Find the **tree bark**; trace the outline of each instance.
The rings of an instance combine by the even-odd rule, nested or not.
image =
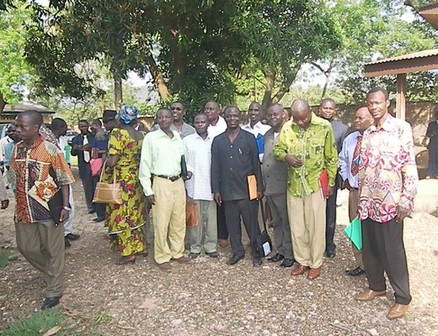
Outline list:
[[[264,78],[264,82],[265,88],[262,103],[262,109],[265,113],[267,109],[271,104],[272,102],[272,92],[275,82],[276,73],[275,70],[268,68],[264,68],[266,69],[263,69]]]
[[[0,115],[2,114],[4,107],[6,105],[6,101],[5,103],[2,93],[0,91]]]
[[[116,75],[114,75],[114,106],[117,111],[119,109],[121,105],[123,100],[122,83],[122,79],[120,76]]]
[[[283,98],[286,93],[290,91],[290,87],[296,78],[296,76],[301,66],[301,63],[300,66],[296,66],[291,69],[289,73],[285,74],[285,79],[282,84],[280,88],[274,96],[272,100],[272,103],[277,103]]]
[[[155,84],[158,90],[161,100],[165,100],[170,97],[170,93],[164,80],[164,77],[162,73],[159,69],[151,53],[150,52],[146,59],[147,64]]]

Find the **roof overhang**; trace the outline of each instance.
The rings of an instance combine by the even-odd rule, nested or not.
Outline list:
[[[364,75],[366,77],[374,77],[395,74],[404,74],[412,72],[435,70],[438,69],[438,49],[431,49],[433,50],[428,50],[390,58],[372,62],[365,64]]]

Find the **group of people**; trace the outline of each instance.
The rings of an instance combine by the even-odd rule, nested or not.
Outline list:
[[[344,124],[334,118],[336,107],[334,100],[323,99],[317,116],[304,99],[293,100],[290,116],[281,104],[272,104],[266,111],[267,125],[261,122],[262,106],[255,102],[249,106],[247,125],[241,125],[241,111],[235,106],[226,106],[222,112],[217,101],[207,101],[203,112],[194,117],[194,127],[184,122],[185,108],[183,102],[175,102],[168,108],[159,108],[156,117],[156,125],[148,132],[143,131],[137,119],[139,113],[135,107],[123,105],[118,112],[107,110],[103,114],[104,132],[99,120],[79,122],[80,134],[66,147],[59,143],[54,144],[41,135],[42,116],[32,110],[17,116],[16,127],[20,141],[16,143],[10,164],[16,175],[17,219],[17,244],[20,251],[31,263],[45,274],[47,285],[43,309],[57,305],[62,294],[63,245],[59,241],[64,225],[52,225],[50,198],[58,189],[62,194],[62,208],[58,222],[64,222],[71,214],[73,203],[71,188],[73,177],[66,161],[66,149],[78,157],[79,173],[83,186],[89,213],[97,213],[96,222],[104,220],[114,249],[121,254],[117,264],[133,264],[138,256],[146,254],[146,225],[149,208],[152,212],[153,234],[153,257],[160,270],[170,273],[173,261],[186,264],[204,252],[208,257],[219,258],[217,247],[230,245],[232,253],[226,264],[234,265],[244,258],[246,249],[242,241],[241,225],[245,227],[248,236],[253,266],[262,265],[262,254],[258,246],[260,207],[266,210],[272,220],[275,252],[267,259],[284,267],[292,267],[291,276],[305,275],[312,281],[320,276],[323,257],[335,258],[336,246],[333,241],[336,221],[336,191],[340,188],[349,189],[350,220],[357,216],[362,223],[363,245],[362,252],[353,247],[357,265],[346,273],[355,276],[366,272],[370,288],[355,297],[360,301],[367,301],[386,294],[385,271],[395,292],[395,302],[387,316],[391,319],[403,317],[411,300],[406,258],[403,242],[403,219],[412,211],[417,179],[411,127],[405,122],[394,118],[388,113],[389,99],[386,91],[378,87],[367,93],[367,105],[356,111],[353,133]],[[122,204],[93,204],[93,190],[100,179],[112,182],[114,175],[122,190]],[[188,200],[195,202],[199,215],[199,225],[186,228],[186,204]],[[55,138],[63,134],[52,127]],[[93,167],[93,160],[99,161],[97,169]],[[189,251],[185,256],[185,244]]]

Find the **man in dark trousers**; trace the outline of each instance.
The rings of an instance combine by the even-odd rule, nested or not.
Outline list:
[[[89,162],[91,158],[91,144],[94,139],[94,135],[89,130],[89,124],[87,120],[80,120],[78,126],[81,133],[72,139],[71,145],[72,147],[71,151],[71,155],[79,157],[78,158],[79,175],[81,179],[85,195],[86,202],[89,214],[95,213],[95,208],[92,201],[94,194],[91,170]]]
[[[224,206],[226,223],[230,238],[233,255],[228,261],[228,265],[233,265],[243,259],[245,254],[241,238],[241,229],[240,218],[242,217],[251,245],[252,250],[253,266],[258,266],[262,264],[261,255],[256,251],[257,244],[256,240],[260,232],[258,221],[258,199],[263,198],[263,185],[256,141],[252,134],[240,128],[240,110],[234,106],[228,106],[223,113],[227,126],[226,131],[214,138],[212,145],[212,164],[211,168],[212,190],[216,203],[220,206]],[[248,179],[249,175],[254,175],[257,182],[257,199],[249,200]]]
[[[438,109],[436,109],[434,114],[435,120],[429,123],[427,128],[426,135],[422,143],[425,147],[427,143],[429,157],[428,163],[428,167],[426,179],[434,178],[438,178]],[[428,144],[427,139],[429,139]]]
[[[64,231],[63,222],[68,218],[68,214],[71,209],[69,202],[69,185],[74,182],[73,176],[64,158],[63,154],[56,145],[44,139],[39,133],[43,120],[41,114],[35,111],[26,111],[19,114],[16,121],[17,133],[21,141],[16,144],[13,153],[10,166],[15,173],[16,181],[16,202],[15,225],[18,250],[29,262],[43,274],[46,286],[44,292],[45,298],[42,305],[42,309],[50,308],[58,304],[63,293],[63,277],[65,249],[64,244]],[[61,200],[57,200],[57,211],[51,212],[50,201],[57,193],[59,188],[61,193]],[[60,224],[55,224],[55,219]]]

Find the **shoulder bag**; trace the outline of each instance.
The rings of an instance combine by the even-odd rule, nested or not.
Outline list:
[[[116,176],[114,169],[112,175],[113,175],[113,179],[112,183],[102,182],[103,176],[105,170],[106,162],[104,162],[101,172],[99,181],[96,186],[93,201],[95,203],[118,204],[122,204],[121,187],[119,182],[116,182]]]

